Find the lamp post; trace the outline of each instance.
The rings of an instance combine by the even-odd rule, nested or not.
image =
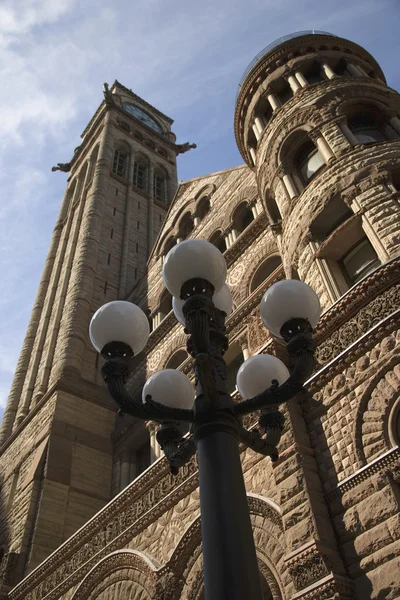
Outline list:
[[[290,375],[285,365],[274,356],[262,355],[253,356],[243,363],[238,372],[237,385],[243,401],[235,404],[227,391],[225,362],[223,356],[228,347],[224,318],[233,310],[229,287],[225,284],[226,266],[223,256],[215,246],[202,240],[192,239],[180,243],[170,250],[163,264],[163,279],[173,298],[174,313],[188,335],[187,349],[194,359],[196,395],[188,378],[180,372],[169,369],[153,374],[144,386],[142,403],[132,400],[124,386],[131,372],[132,359],[145,347],[149,334],[148,320],[140,308],[128,302],[117,301],[106,304],[94,314],[90,327],[92,345],[105,357],[102,374],[110,393],[123,412],[145,420],[153,420],[161,424],[157,437],[174,475],[197,451],[199,474],[205,592],[206,600],[261,600],[262,596],[256,555],[239,452],[239,442],[276,461],[284,420],[278,407],[301,391],[312,370],[314,347],[312,331],[319,319],[320,305],[315,292],[305,284],[297,280],[280,281],[269,288],[261,301],[261,317],[271,333],[284,339],[293,368]],[[260,430],[248,431],[242,424],[242,416],[261,410],[258,422]],[[182,438],[178,425],[179,421],[192,423],[189,437]]]

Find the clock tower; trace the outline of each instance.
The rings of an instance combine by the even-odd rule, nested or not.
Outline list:
[[[116,81],[111,87],[104,85],[104,98],[82,134],[82,140],[68,163],[59,163],[53,170],[70,173],[43,274],[9,397],[1,428],[1,545],[7,555],[15,581],[34,568],[110,500],[112,485],[112,436],[115,425],[116,410],[107,397],[99,373],[99,358],[89,342],[88,329],[91,316],[102,304],[119,299],[125,299],[145,275],[148,257],[177,187],[176,156],[194,146],[175,144],[175,135],[171,130],[172,120]]]

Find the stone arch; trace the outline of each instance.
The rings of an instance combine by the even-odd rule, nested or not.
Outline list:
[[[272,253],[267,256],[258,266],[254,271],[249,283],[249,287],[248,292],[249,295],[254,291],[267,279],[274,273],[278,267],[282,266],[282,259],[279,253]]]
[[[393,447],[393,437],[389,432],[390,418],[395,406],[400,400],[400,358],[394,356],[371,380],[361,396],[354,420],[353,432],[355,443],[355,449],[359,462],[359,467],[364,466]],[[387,349],[391,350],[395,344],[394,338],[390,338],[386,341],[389,345]]]
[[[235,296],[236,300],[239,304],[245,300],[248,296],[251,281],[256,271],[268,257],[279,253],[275,240],[271,238],[271,240],[264,239],[263,245],[259,244],[260,248],[254,260],[250,262],[250,263],[241,275],[240,282]]]
[[[200,188],[200,190],[195,194],[194,199],[196,202],[202,198],[204,196],[206,196],[211,197],[213,193],[214,193],[216,189],[216,185],[211,183],[208,184]]]
[[[94,600],[101,597],[104,591],[110,587],[115,585],[117,591],[118,587],[132,588],[136,588],[137,594],[132,596],[133,589],[129,589],[130,594],[127,598],[131,597],[138,600],[152,600],[153,596],[151,592],[154,588],[156,580],[156,571],[160,566],[143,553],[132,550],[119,550],[108,555],[97,563],[84,578],[73,595],[71,600]],[[121,582],[127,582],[125,586]]]
[[[260,572],[269,588],[273,600],[286,600],[285,587],[291,583],[291,578],[283,560],[286,550],[282,541],[284,532],[280,508],[275,502],[268,498],[253,494],[248,494],[248,502],[252,521]],[[179,597],[183,600],[204,600],[200,516],[197,516],[188,527],[171,556],[168,567],[175,575],[180,584]]]

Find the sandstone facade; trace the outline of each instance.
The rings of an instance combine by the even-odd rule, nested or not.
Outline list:
[[[180,368],[191,377],[192,359],[186,354],[184,329],[175,321],[161,276],[163,257],[173,245],[190,236],[211,240],[224,252],[235,309],[227,321],[230,346],[226,356],[232,377],[242,359],[266,351],[287,360],[284,347],[263,328],[258,306],[265,290],[278,279],[298,277],[316,289],[325,311],[315,332],[317,365],[304,393],[285,406],[286,425],[276,464],[242,447],[242,461],[265,599],[395,599],[399,597],[400,503],[399,294],[400,96],[388,87],[377,61],[356,44],[328,34],[312,33],[292,37],[268,49],[243,79],[236,102],[235,135],[246,165],[176,184],[176,154],[188,148],[176,145],[170,119],[116,82],[84,132],[82,143],[73,156],[68,184],[2,424],[1,498],[2,594],[12,600],[69,599],[203,599],[198,477],[195,458],[173,478],[155,440],[155,426],[118,417],[101,381],[99,360],[88,339],[88,325],[93,312],[108,300],[128,299],[138,303],[148,314],[153,327],[146,350],[137,357],[129,388],[137,399],[149,374],[166,367]],[[133,104],[154,121],[146,122],[126,111]]]

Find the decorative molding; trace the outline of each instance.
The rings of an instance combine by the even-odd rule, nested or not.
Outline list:
[[[400,448],[397,446],[360,469],[358,472],[350,476],[338,484],[336,488],[326,493],[324,496],[328,502],[359,485],[363,481],[368,480],[373,475],[379,473],[398,473],[400,468]]]

